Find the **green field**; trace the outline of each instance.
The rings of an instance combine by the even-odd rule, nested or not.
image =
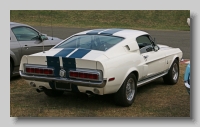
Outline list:
[[[187,24],[186,21],[187,18],[190,17],[190,10],[10,10],[10,21],[24,23],[35,26],[56,26],[63,27],[86,28],[120,28],[143,29],[149,29],[170,30],[178,30],[189,31],[190,29]]]

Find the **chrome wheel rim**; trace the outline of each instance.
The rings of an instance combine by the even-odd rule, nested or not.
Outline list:
[[[133,79],[131,78],[127,81],[126,90],[126,97],[128,101],[131,101],[133,99],[135,92],[135,83]]]
[[[173,80],[176,81],[178,77],[178,65],[175,63],[173,66],[172,72]]]

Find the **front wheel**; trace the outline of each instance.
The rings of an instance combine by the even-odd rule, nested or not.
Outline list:
[[[115,92],[115,101],[117,105],[124,106],[126,107],[132,105],[132,104],[134,101],[136,95],[137,87],[137,82],[136,78],[134,74],[129,74],[127,78],[126,78],[124,82],[120,88],[117,92],[116,94]]]
[[[171,66],[169,70],[168,74],[163,77],[164,82],[168,84],[173,85],[177,83],[179,78],[179,64],[178,60],[174,60],[174,61]]]

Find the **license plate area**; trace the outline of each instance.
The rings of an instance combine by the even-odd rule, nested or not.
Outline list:
[[[71,83],[65,83],[59,82],[55,82],[55,88],[59,90],[64,90],[71,91],[72,90],[71,87]]]

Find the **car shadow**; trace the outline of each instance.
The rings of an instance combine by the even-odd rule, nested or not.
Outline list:
[[[21,76],[19,75],[15,76],[14,76],[10,78],[10,81],[15,81],[21,79]]]

